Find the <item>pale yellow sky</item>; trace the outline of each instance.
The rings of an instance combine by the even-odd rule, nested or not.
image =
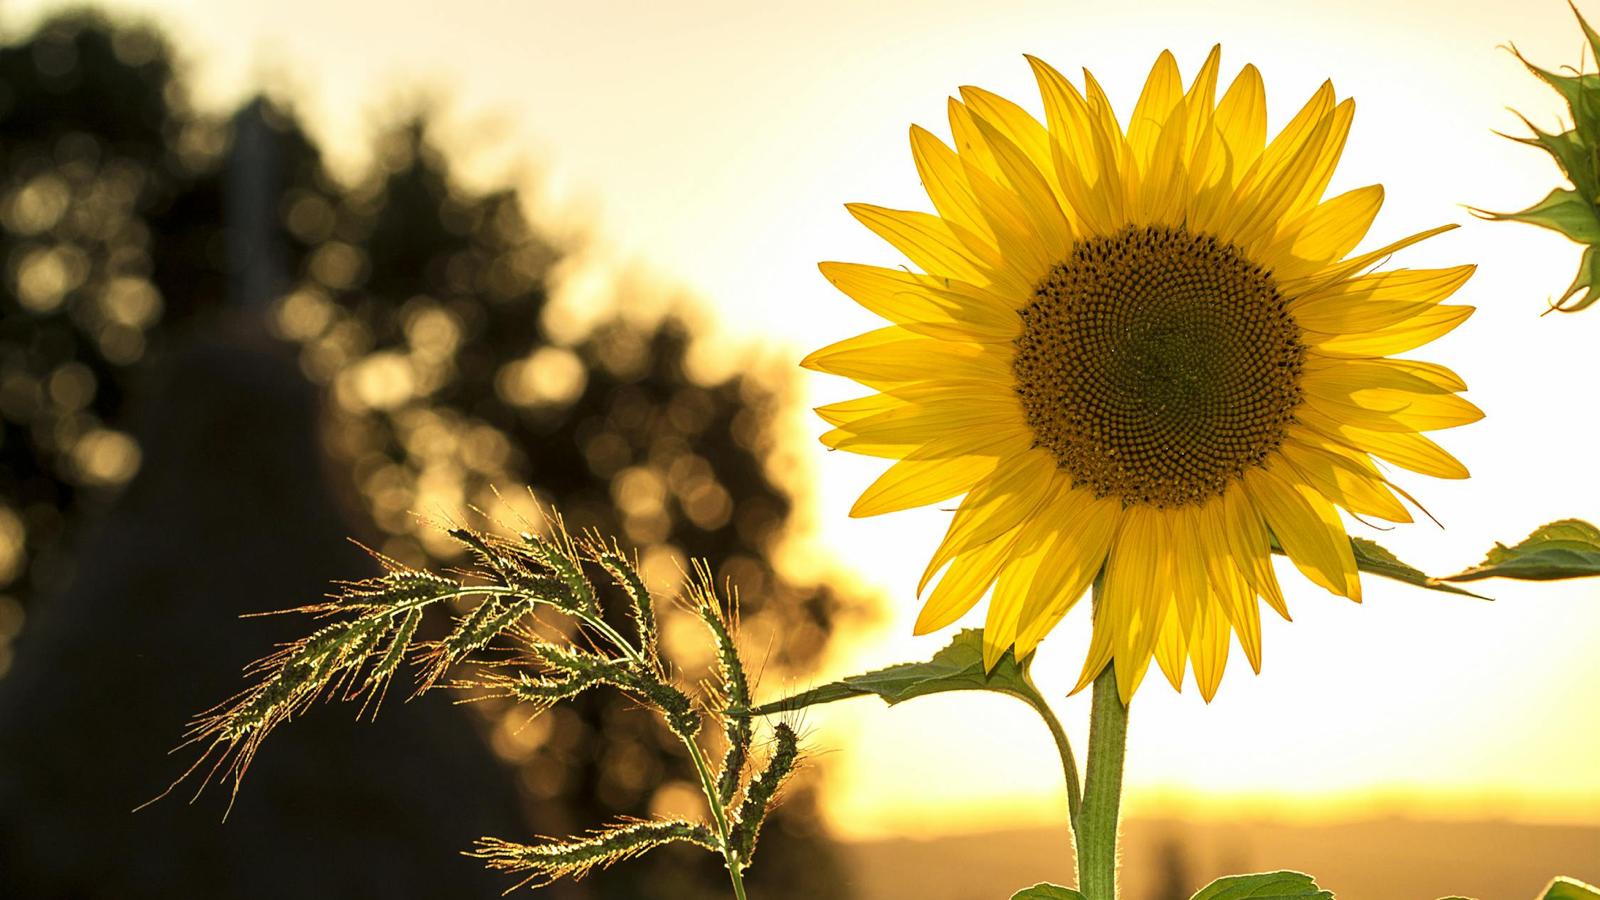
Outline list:
[[[1498,45],[1511,40],[1538,62],[1576,62],[1583,41],[1564,3],[1243,0],[1122,4],[916,2],[769,4],[524,3],[456,0],[444,11],[423,0],[228,2],[121,0],[114,7],[146,12],[178,34],[207,105],[227,104],[259,81],[288,85],[326,144],[348,155],[395,99],[424,88],[451,99],[450,138],[484,175],[523,167],[538,173],[543,213],[583,220],[605,239],[567,286],[567,303],[602,295],[612,274],[637,264],[669,276],[703,299],[722,334],[783,360],[874,325],[815,273],[818,259],[901,262],[841,210],[847,200],[926,209],[906,143],[912,121],[943,133],[944,98],[962,84],[980,84],[1038,110],[1024,51],[1069,72],[1090,66],[1125,113],[1157,52],[1171,47],[1188,76],[1214,41],[1223,43],[1225,78],[1248,60],[1263,70],[1275,129],[1326,77],[1358,103],[1354,131],[1333,191],[1383,181],[1389,201],[1372,234],[1378,243],[1445,221],[1465,226],[1394,261],[1408,267],[1476,261],[1481,270],[1459,296],[1480,313],[1423,354],[1460,370],[1488,419],[1442,439],[1475,473],[1469,482],[1404,481],[1448,529],[1404,525],[1382,542],[1432,572],[1471,565],[1494,540],[1516,541],[1541,522],[1571,514],[1600,520],[1600,485],[1589,462],[1600,434],[1592,397],[1600,314],[1538,318],[1546,298],[1569,282],[1578,250],[1548,231],[1474,221],[1461,206],[1524,207],[1554,186],[1556,171],[1542,155],[1490,134],[1517,128],[1508,105],[1550,128],[1561,104]],[[1371,582],[1363,607],[1332,598],[1285,571],[1295,622],[1266,624],[1264,675],[1253,677],[1238,655],[1214,704],[1150,680],[1133,708],[1128,774],[1131,808],[1327,815],[1374,809],[1600,821],[1600,582],[1541,585],[1487,583],[1494,605]],[[999,697],[932,698],[888,710],[872,700],[815,712],[806,719],[833,772],[832,816],[849,834],[926,833],[984,825],[1057,821],[1061,787],[1047,739],[1025,708]],[[844,511],[882,465],[801,443],[795,464],[816,476],[815,522],[820,545],[898,602],[875,633],[846,637],[823,677],[932,653],[947,637],[910,638],[916,577],[947,519],[936,509],[854,521]],[[1059,697],[1075,673],[1088,637],[1082,615],[1041,647],[1037,671],[1049,694]],[[848,383],[816,375],[805,383],[813,403],[854,395]],[[15,29],[56,4],[27,1],[7,5],[0,20]],[[1087,703],[1078,697],[1058,706],[1081,747]]]

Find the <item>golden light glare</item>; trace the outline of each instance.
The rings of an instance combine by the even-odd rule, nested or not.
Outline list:
[[[1489,419],[1460,436],[1459,456],[1474,461],[1471,485],[1432,487],[1420,498],[1449,528],[1377,536],[1399,555],[1429,571],[1455,571],[1546,520],[1600,511],[1600,480],[1575,475],[1567,449],[1600,444],[1600,420],[1571,413],[1575,387],[1590,382],[1600,316],[1538,318],[1544,299],[1566,287],[1578,249],[1536,229],[1470,221],[1461,204],[1516,210],[1559,177],[1547,160],[1492,133],[1522,129],[1509,106],[1550,130],[1561,104],[1500,47],[1512,39],[1529,58],[1576,61],[1581,40],[1564,5],[1361,0],[1337,7],[1308,0],[1157,1],[1090,8],[1027,0],[976,15],[953,0],[876,4],[870,12],[825,2],[792,8],[779,23],[754,6],[598,17],[463,4],[445,31],[371,0],[343,4],[349,14],[304,29],[302,3],[260,6],[113,0],[111,7],[157,11],[193,38],[196,102],[224,110],[256,87],[261,59],[294,59],[314,128],[349,172],[368,144],[367,110],[392,98],[395,77],[420,71],[447,83],[459,109],[503,111],[514,124],[502,153],[459,127],[454,142],[473,151],[477,174],[502,173],[505,156],[528,158],[549,190],[533,192],[546,219],[567,224],[579,209],[611,243],[566,272],[542,325],[562,338],[580,334],[632,265],[667,274],[706,302],[722,367],[754,341],[788,365],[809,348],[870,323],[814,274],[817,258],[900,264],[838,207],[851,197],[922,210],[923,189],[909,169],[905,124],[942,122],[946,95],[971,82],[1020,98],[1034,90],[1022,52],[1095,69],[1124,120],[1155,51],[1170,45],[1188,71],[1218,39],[1228,42],[1227,77],[1250,58],[1270,77],[1269,124],[1276,131],[1326,75],[1361,103],[1335,192],[1383,180],[1391,188],[1378,230],[1404,234],[1449,219],[1465,225],[1404,264],[1422,267],[1472,259],[1483,264],[1464,301],[1481,303],[1475,319],[1445,341]],[[1263,677],[1239,680],[1208,709],[1192,695],[1140,697],[1128,799],[1135,812],[1177,808],[1199,816],[1237,811],[1345,815],[1398,810],[1424,815],[1500,815],[1593,822],[1600,805],[1600,722],[1589,707],[1600,684],[1600,657],[1576,636],[1600,633],[1595,586],[1579,583],[1549,590],[1496,586],[1497,603],[1457,602],[1374,584],[1362,609],[1344,609],[1307,591],[1290,597],[1296,626],[1269,625]],[[848,836],[915,835],[1058,820],[1048,745],[1024,710],[970,698],[827,707],[807,721],[830,772],[829,819]],[[905,659],[926,658],[944,639],[908,637],[914,604],[904,595],[949,516],[933,510],[899,522],[848,520],[848,507],[881,467],[821,457],[810,422],[797,413],[782,448],[808,486],[801,513],[814,530],[786,554],[792,567],[832,557],[895,602],[875,629],[839,634],[817,682]],[[275,312],[281,331],[314,340],[301,361],[311,377],[326,381],[371,341],[312,294],[285,297]],[[366,262],[326,231],[326,212],[310,202],[287,209],[293,233],[323,242],[311,274],[325,285],[346,284]],[[6,227],[39,242],[72,209],[64,185],[36,180],[0,211]],[[72,260],[7,261],[23,302],[56,309],[71,289]],[[1089,636],[1070,628],[1040,648],[1038,676],[1052,698],[1064,695]],[[671,472],[617,487],[640,512],[629,521],[645,535]],[[596,474],[624,473],[633,461],[610,435],[579,448]],[[386,494],[384,528],[410,534],[406,509],[428,510],[437,497]],[[682,558],[656,547],[641,560],[654,588],[675,588]],[[54,387],[23,384],[0,371],[0,404],[34,406]],[[503,396],[538,403],[539,379],[521,368],[496,383]],[[806,406],[846,398],[845,388],[812,380]],[[108,330],[101,342],[125,356],[139,346],[134,332]],[[54,5],[53,0],[24,0],[8,9],[12,22]],[[431,425],[419,425],[407,448],[443,443]],[[952,717],[980,723],[952,742],[946,725]],[[393,398],[410,376],[374,377]],[[1517,739],[1548,730],[1563,722],[1564,740]],[[562,787],[528,773],[536,796]],[[538,32],[542,52],[528,54],[524,34]],[[828,47],[830,65],[816,66],[815,47]]]
[[[71,453],[73,463],[82,482],[93,486],[112,487],[127,483],[139,469],[141,454],[137,442],[128,434],[110,429],[96,428],[82,435],[73,445]]]

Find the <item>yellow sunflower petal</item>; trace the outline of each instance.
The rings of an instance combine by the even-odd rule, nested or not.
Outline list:
[[[1402,468],[1430,476],[1451,479],[1463,479],[1469,477],[1469,472],[1458,460],[1426,436],[1411,432],[1373,431],[1355,427],[1324,418],[1319,422],[1308,422],[1323,436],[1359,451],[1369,453]]]
[[[1401,359],[1385,359],[1381,360],[1368,361],[1363,365],[1376,365],[1388,370],[1401,372],[1424,380],[1442,391],[1459,392],[1467,390],[1467,384],[1462,378],[1449,368],[1439,364],[1424,361]]]
[[[1290,297],[1307,296],[1340,284],[1359,275],[1390,257],[1399,250],[1455,229],[1458,225],[1448,224],[1413,234],[1373,251],[1341,261],[1311,275],[1290,279],[1286,278],[1280,281],[1279,288],[1284,295]]]
[[[1350,542],[1334,507],[1319,494],[1281,476],[1270,467],[1250,470],[1245,474],[1244,483],[1254,504],[1258,507],[1289,558],[1309,579],[1332,592],[1359,602],[1361,598],[1360,585]]]
[[[1111,663],[1114,653],[1114,628],[1106,622],[1105,617],[1097,610],[1094,617],[1090,644],[1078,681],[1068,694],[1077,694],[1094,682],[1107,665]]]
[[[1371,274],[1343,281],[1314,292],[1297,296],[1289,302],[1289,308],[1300,325],[1307,330],[1333,335],[1370,331],[1388,327],[1420,314],[1454,294],[1474,274],[1475,266],[1468,265],[1439,269],[1403,270]]]
[[[1025,435],[1009,436],[1001,434],[990,442],[954,455],[937,452],[914,451],[892,466],[870,485],[849,511],[852,517],[867,517],[936,503],[966,492],[993,472],[1001,459],[1026,448]]]
[[[1347,98],[1337,104],[1328,119],[1328,129],[1321,141],[1307,149],[1314,159],[1293,199],[1283,213],[1284,220],[1291,223],[1314,209],[1322,200],[1347,141],[1355,110],[1354,101]]]
[[[1070,250],[1074,237],[1072,227],[1057,201],[1054,191],[1031,159],[1004,134],[980,116],[975,122],[995,158],[996,163],[1020,201],[1028,224],[1048,262],[1061,258]]]
[[[1173,541],[1173,554],[1172,561],[1175,605],[1180,627],[1186,636],[1192,630],[1199,608],[1205,601],[1209,592],[1209,579],[1206,562],[1205,540],[1212,536],[1204,532],[1199,508],[1184,507],[1174,511],[1170,521]]]
[[[1326,83],[1272,142],[1235,190],[1231,214],[1216,224],[1216,234],[1232,243],[1252,249],[1273,235],[1283,220],[1293,214],[1296,203],[1307,183],[1315,177],[1322,147],[1334,134],[1340,118],[1334,109],[1332,86]]]
[[[875,393],[863,397],[823,405],[813,408],[816,414],[831,425],[840,426],[874,416],[880,413],[905,406],[908,401],[880,393]]]
[[[1050,454],[1041,450],[1029,450],[1002,458],[993,475],[976,486],[959,507],[943,539],[927,565],[916,590],[920,596],[934,575],[955,557],[989,542],[1021,525],[1054,492],[1056,463]]]
[[[930,275],[951,277],[981,286],[996,284],[1002,287],[1013,287],[997,268],[1004,262],[997,256],[986,260],[977,257],[971,248],[977,241],[976,236],[964,238],[957,235],[956,229],[961,228],[935,215],[911,211],[896,210],[864,204],[847,204],[848,211],[870,229],[901,252],[917,266]]]
[[[1245,575],[1224,558],[1212,567],[1212,584],[1219,607],[1238,637],[1252,670],[1259,674],[1262,666],[1262,647],[1260,613],[1256,591],[1251,588]]]
[[[1452,394],[1466,389],[1458,376],[1446,368],[1408,360],[1331,358],[1311,357],[1306,362],[1302,385],[1307,393],[1347,402],[1354,402],[1363,391],[1381,390],[1398,391],[1414,394]]]
[[[969,160],[963,159],[963,167],[967,181],[982,205],[990,229],[995,233],[997,246],[1008,267],[1008,273],[1020,283],[1035,285],[1053,263],[1055,256],[1031,224],[1028,210],[1016,192],[1004,186],[991,175]]]
[[[1212,47],[1200,70],[1185,94],[1184,103],[1199,110],[1212,111],[1215,107],[1215,95],[1220,66],[1221,44]]]
[[[1221,51],[1220,45],[1214,45],[1197,75],[1185,94],[1183,104],[1185,108],[1185,138],[1180,166],[1188,176],[1191,188],[1203,188],[1210,165],[1212,151],[1221,141],[1214,124],[1217,86]],[[1186,205],[1195,198],[1180,195],[1180,200]],[[1188,192],[1179,187],[1174,190],[1181,195]]]
[[[1210,601],[1200,605],[1200,612],[1189,640],[1189,651],[1196,682],[1203,699],[1208,703],[1214,698],[1225,670],[1231,634],[1227,619],[1214,595]]]
[[[1111,498],[1095,499],[1087,490],[1069,490],[1039,513],[1058,523],[1062,533],[1053,550],[1042,564],[1036,576],[1037,587],[1022,609],[1017,644],[1017,654],[1024,657],[1083,596],[1102,567],[1121,518],[1121,503]]]
[[[1350,334],[1330,334],[1306,331],[1307,344],[1323,355],[1358,358],[1382,356],[1409,351],[1449,333],[1467,320],[1475,310],[1475,306],[1440,305],[1422,311],[1394,325],[1362,333]]]
[[[1243,484],[1239,483],[1230,488],[1216,505],[1221,517],[1211,534],[1221,536],[1205,542],[1208,552],[1216,554],[1208,562],[1208,571],[1214,583],[1233,587],[1234,576],[1241,578],[1250,595],[1250,607],[1254,610],[1254,597],[1259,595],[1286,621],[1290,616],[1271,562],[1270,537],[1260,512],[1252,505]],[[1243,636],[1249,623],[1243,619],[1235,621],[1235,627]],[[1259,625],[1251,631],[1258,637]]]
[[[1231,84],[1218,105],[1215,118],[1216,126],[1226,146],[1228,171],[1232,173],[1231,183],[1236,183],[1255,163],[1265,146],[1267,127],[1265,88],[1259,72],[1253,65],[1247,64]]]
[[[1344,257],[1364,238],[1383,203],[1384,191],[1381,185],[1372,185],[1347,192],[1320,204],[1305,217],[1303,222],[1286,230],[1286,246],[1264,252],[1276,262],[1273,268],[1275,277],[1289,279],[1314,273],[1333,261]]]
[[[950,97],[947,101],[947,112],[955,148],[960,157],[966,162],[974,164],[982,171],[988,173],[993,177],[1000,177],[992,155],[977,130],[973,115],[962,101]]]
[[[914,634],[921,635],[944,627],[956,621],[976,604],[993,583],[1016,541],[1020,527],[958,558],[941,578],[921,610],[914,626]]]
[[[1134,157],[1143,170],[1148,171],[1155,156],[1158,139],[1162,133],[1174,108],[1183,101],[1183,85],[1177,63],[1170,51],[1163,51],[1158,57],[1148,76],[1128,124],[1127,138]]]
[[[1171,598],[1172,585],[1169,561],[1171,542],[1167,520],[1151,507],[1135,506],[1126,510],[1122,518],[1122,528],[1115,539],[1108,558],[1100,600],[1114,635],[1118,687],[1125,703],[1131,698],[1147,668]]]
[[[988,291],[949,279],[937,279],[900,270],[850,263],[825,262],[818,265],[823,274],[834,286],[868,310],[913,332],[945,340],[982,343],[1010,343],[1019,335],[1021,323],[1013,303]]]
[[[959,156],[936,137],[919,126],[912,126],[910,134],[914,161],[924,187],[939,214],[947,221],[962,226],[971,233],[993,244],[995,237],[989,226],[984,212],[966,179]]]
[[[1035,580],[1040,567],[1057,543],[1057,532],[1048,520],[1036,519],[1022,530],[1012,556],[997,578],[983,631],[984,668],[991,671],[1005,652],[1015,643],[1023,609],[1031,590],[1035,590]]]
[[[848,429],[851,433],[836,442],[837,449],[850,449],[863,444],[905,443],[919,445],[957,431],[1014,430],[1027,427],[1020,408],[1014,398],[994,395],[984,382],[958,383],[947,385],[915,385],[893,390],[912,401],[851,423]]]
[[[1052,67],[1031,55],[1028,60],[1034,71],[1044,103],[1051,137],[1052,162],[1057,181],[1072,218],[1091,233],[1105,233],[1113,228],[1113,210],[1106,191],[1096,189],[1106,177],[1096,147],[1093,124],[1085,101],[1077,89]]]
[[[1099,181],[1090,187],[1104,198],[1109,212],[1108,224],[1113,228],[1119,228],[1127,221],[1126,212],[1127,197],[1137,190],[1137,168],[1129,163],[1126,141],[1108,97],[1090,72],[1084,69],[1085,93],[1093,150],[1098,160]]]
[[[1374,516],[1393,522],[1409,523],[1413,518],[1400,502],[1384,485],[1383,480],[1374,473],[1370,475],[1349,459],[1327,449],[1292,440],[1286,440],[1281,450],[1286,461],[1303,481],[1310,484],[1323,495],[1357,515]]]
[[[974,117],[997,129],[1029,158],[1035,167],[1046,170],[1051,163],[1050,139],[1045,127],[1018,105],[1000,96],[976,87],[964,86],[959,91]],[[1005,169],[997,167],[995,173],[1005,176]]]
[[[1308,405],[1338,420],[1375,430],[1402,431],[1426,431],[1456,427],[1478,421],[1484,416],[1478,407],[1460,396],[1449,393],[1418,393],[1388,388],[1370,388],[1353,392],[1342,400],[1331,400],[1321,396],[1308,396]]]
[[[1174,689],[1181,692],[1188,659],[1188,634],[1182,627],[1177,616],[1168,615],[1162,627],[1155,646],[1154,654],[1160,668]]]
[[[1009,345],[959,343],[929,338],[897,325],[870,332],[815,351],[801,361],[803,367],[849,378],[867,386],[880,387],[910,382],[923,382],[944,378],[994,382],[1009,385],[1013,379],[1011,365],[1014,354]]]

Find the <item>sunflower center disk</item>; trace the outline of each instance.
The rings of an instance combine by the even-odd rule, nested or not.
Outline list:
[[[1249,467],[1262,464],[1280,445],[1302,395],[1299,384],[1305,353],[1299,330],[1270,275],[1229,244],[1179,228],[1131,226],[1115,234],[1083,241],[1037,285],[1032,302],[1021,311],[1023,323],[1014,364],[1017,391],[1038,445],[1048,449],[1075,482],[1128,503],[1170,507],[1201,503],[1221,493]]]

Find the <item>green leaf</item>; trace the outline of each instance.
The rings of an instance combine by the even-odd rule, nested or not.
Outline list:
[[[1392,553],[1375,542],[1362,538],[1351,538],[1357,566],[1361,571],[1399,581],[1408,584],[1428,589],[1464,595],[1486,600],[1490,598],[1433,579],[1421,571],[1401,561]]]
[[[1394,554],[1373,541],[1362,538],[1350,538],[1357,568],[1361,571],[1426,589],[1472,597],[1487,601],[1491,598],[1444,583],[1401,561]],[[1270,543],[1272,552],[1283,555],[1284,551],[1274,535]]]
[[[1216,880],[1193,896],[1192,900],[1333,900],[1334,895],[1330,892],[1319,888],[1312,877],[1303,873],[1288,871],[1231,876]]]
[[[1019,891],[1012,896],[1010,900],[1085,900],[1084,895],[1075,890],[1048,883],[1040,883],[1033,886]]]
[[[1600,900],[1600,888],[1577,880],[1573,878],[1563,876],[1553,879],[1546,889],[1540,900]]]
[[[1443,579],[1449,581],[1467,581],[1496,577],[1530,580],[1556,580],[1600,575],[1600,529],[1583,520],[1566,519],[1547,524],[1537,529],[1526,539],[1511,548],[1499,543],[1487,553],[1484,563]]]
[[[751,715],[769,715],[859,696],[876,695],[891,705],[925,695],[952,691],[987,690],[1027,697],[1032,695],[1032,689],[1026,679],[1026,660],[1020,665],[1009,650],[989,673],[984,672],[981,629],[965,629],[956,634],[952,641],[927,661],[901,664],[853,676],[757,707],[751,711]]]

